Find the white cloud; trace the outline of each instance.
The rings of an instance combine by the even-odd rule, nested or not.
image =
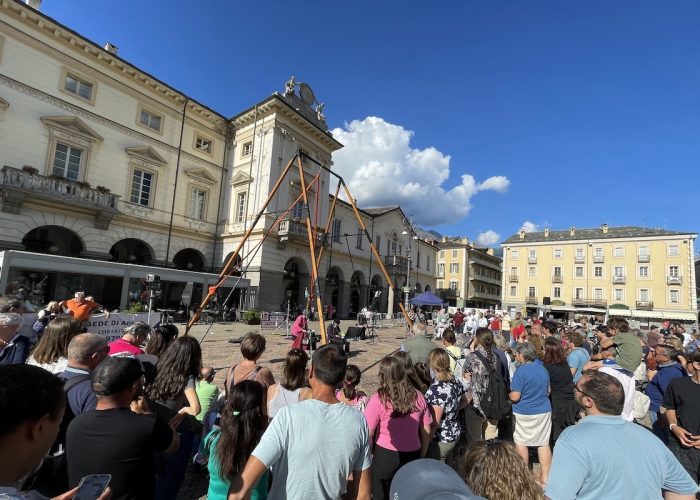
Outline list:
[[[539,225],[533,222],[529,221],[524,221],[521,227],[524,228],[526,233],[533,232],[538,232],[541,230]]]
[[[334,170],[342,176],[361,207],[375,207],[400,205],[406,214],[412,214],[418,224],[429,226],[445,223],[453,223],[468,215],[472,207],[471,200],[478,192],[488,190],[504,193],[511,182],[505,176],[495,176],[478,183],[472,175],[462,174],[460,184],[450,189],[443,187],[450,176],[450,157],[433,147],[419,149],[412,147],[410,143],[413,133],[399,125],[389,123],[379,117],[370,116],[362,120],[355,120],[331,132],[345,147],[333,154]]]
[[[499,234],[492,230],[487,230],[487,231],[480,233],[477,238],[477,243],[482,246],[492,246],[499,242],[501,238]]]

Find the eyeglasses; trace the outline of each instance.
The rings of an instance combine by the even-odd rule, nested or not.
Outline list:
[[[577,384],[574,384],[573,387],[574,390],[589,398],[595,402],[597,400],[579,388]]]
[[[91,357],[94,357],[106,351],[109,351],[109,347],[108,345],[103,348],[91,354]]]

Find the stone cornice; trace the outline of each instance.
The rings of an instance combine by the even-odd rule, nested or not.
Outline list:
[[[30,28],[38,31],[64,46],[70,49],[79,51],[105,70],[113,72],[120,72],[138,85],[159,94],[181,107],[185,102],[187,96],[147,73],[130,64],[119,57],[105,50],[96,44],[50,18],[28,7],[24,3],[17,0],[1,0],[0,7],[17,21]],[[221,126],[225,126],[227,121],[225,117],[204,105],[190,99],[187,109],[198,115]]]

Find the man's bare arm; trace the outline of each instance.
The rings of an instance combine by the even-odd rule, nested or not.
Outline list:
[[[247,462],[243,472],[236,476],[231,483],[228,494],[228,500],[237,500],[247,498],[249,494],[267,469],[264,463],[255,457],[251,455]]]

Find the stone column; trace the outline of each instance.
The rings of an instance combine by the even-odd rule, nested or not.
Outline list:
[[[387,298],[387,308],[386,310],[388,315],[392,315],[393,314],[394,294],[393,288],[389,286],[386,294]]]

